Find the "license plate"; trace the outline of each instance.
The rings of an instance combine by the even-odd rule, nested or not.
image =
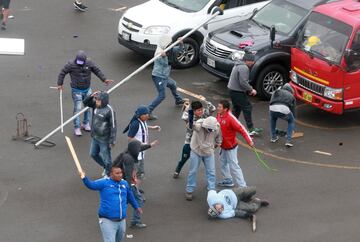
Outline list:
[[[306,92],[303,92],[303,98],[305,101],[312,102],[312,95]]]
[[[211,66],[211,67],[215,68],[215,61],[209,58],[207,58],[207,65]]]
[[[122,35],[123,39],[127,41],[130,41],[131,34],[124,31],[123,30]]]

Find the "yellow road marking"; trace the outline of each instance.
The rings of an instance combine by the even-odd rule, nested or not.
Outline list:
[[[263,150],[256,148],[257,152],[262,154],[266,156],[271,157],[278,160],[287,161],[292,163],[306,165],[310,166],[314,166],[326,168],[342,169],[351,170],[360,170],[360,166],[340,165],[332,164],[315,162],[299,160],[298,159],[288,158],[269,153]],[[196,98],[201,99],[206,99],[204,96],[197,94],[194,93],[178,87],[177,90],[185,94],[187,94]],[[345,128],[328,128],[314,125],[310,125],[300,121],[298,122],[299,121],[296,122],[302,124],[305,126],[330,130],[341,129],[347,129]],[[238,139],[238,144],[252,151],[252,148],[243,142],[239,140]]]
[[[316,162],[306,161],[290,158],[288,158],[280,156],[261,150],[257,148],[257,151],[262,154],[279,160],[287,161],[293,163],[301,164],[305,165],[321,167],[326,168],[344,169],[351,170],[360,170],[360,167],[356,166],[340,165],[333,164],[321,163]],[[239,141],[238,144],[250,150],[253,149],[246,144],[241,141]]]
[[[336,130],[348,130],[360,127],[360,125],[351,126],[347,127],[340,127],[334,128],[321,126],[307,123],[306,122],[301,120],[298,118],[296,118],[295,121],[298,124],[307,127],[317,129],[327,130],[331,131]],[[301,104],[296,107],[296,109],[297,109],[301,107],[308,105],[306,104]]]

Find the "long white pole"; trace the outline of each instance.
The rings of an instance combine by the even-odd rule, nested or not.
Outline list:
[[[63,91],[64,90],[60,89],[60,94],[59,92],[60,100],[60,104],[61,120],[61,133],[62,133],[64,132],[63,127],[64,127],[63,122],[63,100],[62,102]]]
[[[161,54],[160,52],[159,54],[155,56],[136,70],[107,91],[109,94],[117,88],[122,85],[134,76],[143,70],[148,66],[154,62]],[[52,131],[34,145],[37,147],[46,140],[58,131],[77,117],[89,109],[89,107],[85,107],[80,111]],[[204,25],[206,24],[221,13],[221,11],[217,11],[213,14],[203,23],[194,28],[183,36],[182,35],[182,39],[184,39],[191,35],[193,33]],[[177,40],[163,51],[166,52],[172,48],[180,42],[180,40]]]

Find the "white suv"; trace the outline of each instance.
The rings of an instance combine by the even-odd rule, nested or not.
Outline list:
[[[118,31],[118,40],[120,44],[128,48],[144,55],[151,56],[154,54],[159,37],[163,34],[170,34],[175,40],[203,22],[210,17],[210,13],[214,6],[219,6],[224,10],[224,14],[216,17],[208,24],[202,27],[188,38],[184,40],[185,47],[185,51],[177,57],[173,66],[179,68],[184,68],[192,66],[198,62],[199,52],[199,46],[202,44],[204,37],[208,32],[224,26],[233,23],[249,18],[255,9],[260,9],[270,1],[258,0],[151,0],[127,10],[119,20]]]

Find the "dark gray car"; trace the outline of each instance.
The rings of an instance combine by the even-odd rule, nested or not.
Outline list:
[[[315,6],[331,2],[335,0],[274,0],[252,15],[250,19],[229,25],[224,28],[209,33],[200,49],[200,62],[203,68],[214,75],[228,80],[234,63],[232,58],[236,55],[244,56],[245,48],[251,51],[255,56],[255,63],[250,72],[250,82],[256,89],[261,97],[270,98],[271,93],[287,82],[290,68],[290,47],[295,44],[299,32],[303,26],[307,17]],[[270,37],[271,27],[275,28],[275,41],[271,41]]]

